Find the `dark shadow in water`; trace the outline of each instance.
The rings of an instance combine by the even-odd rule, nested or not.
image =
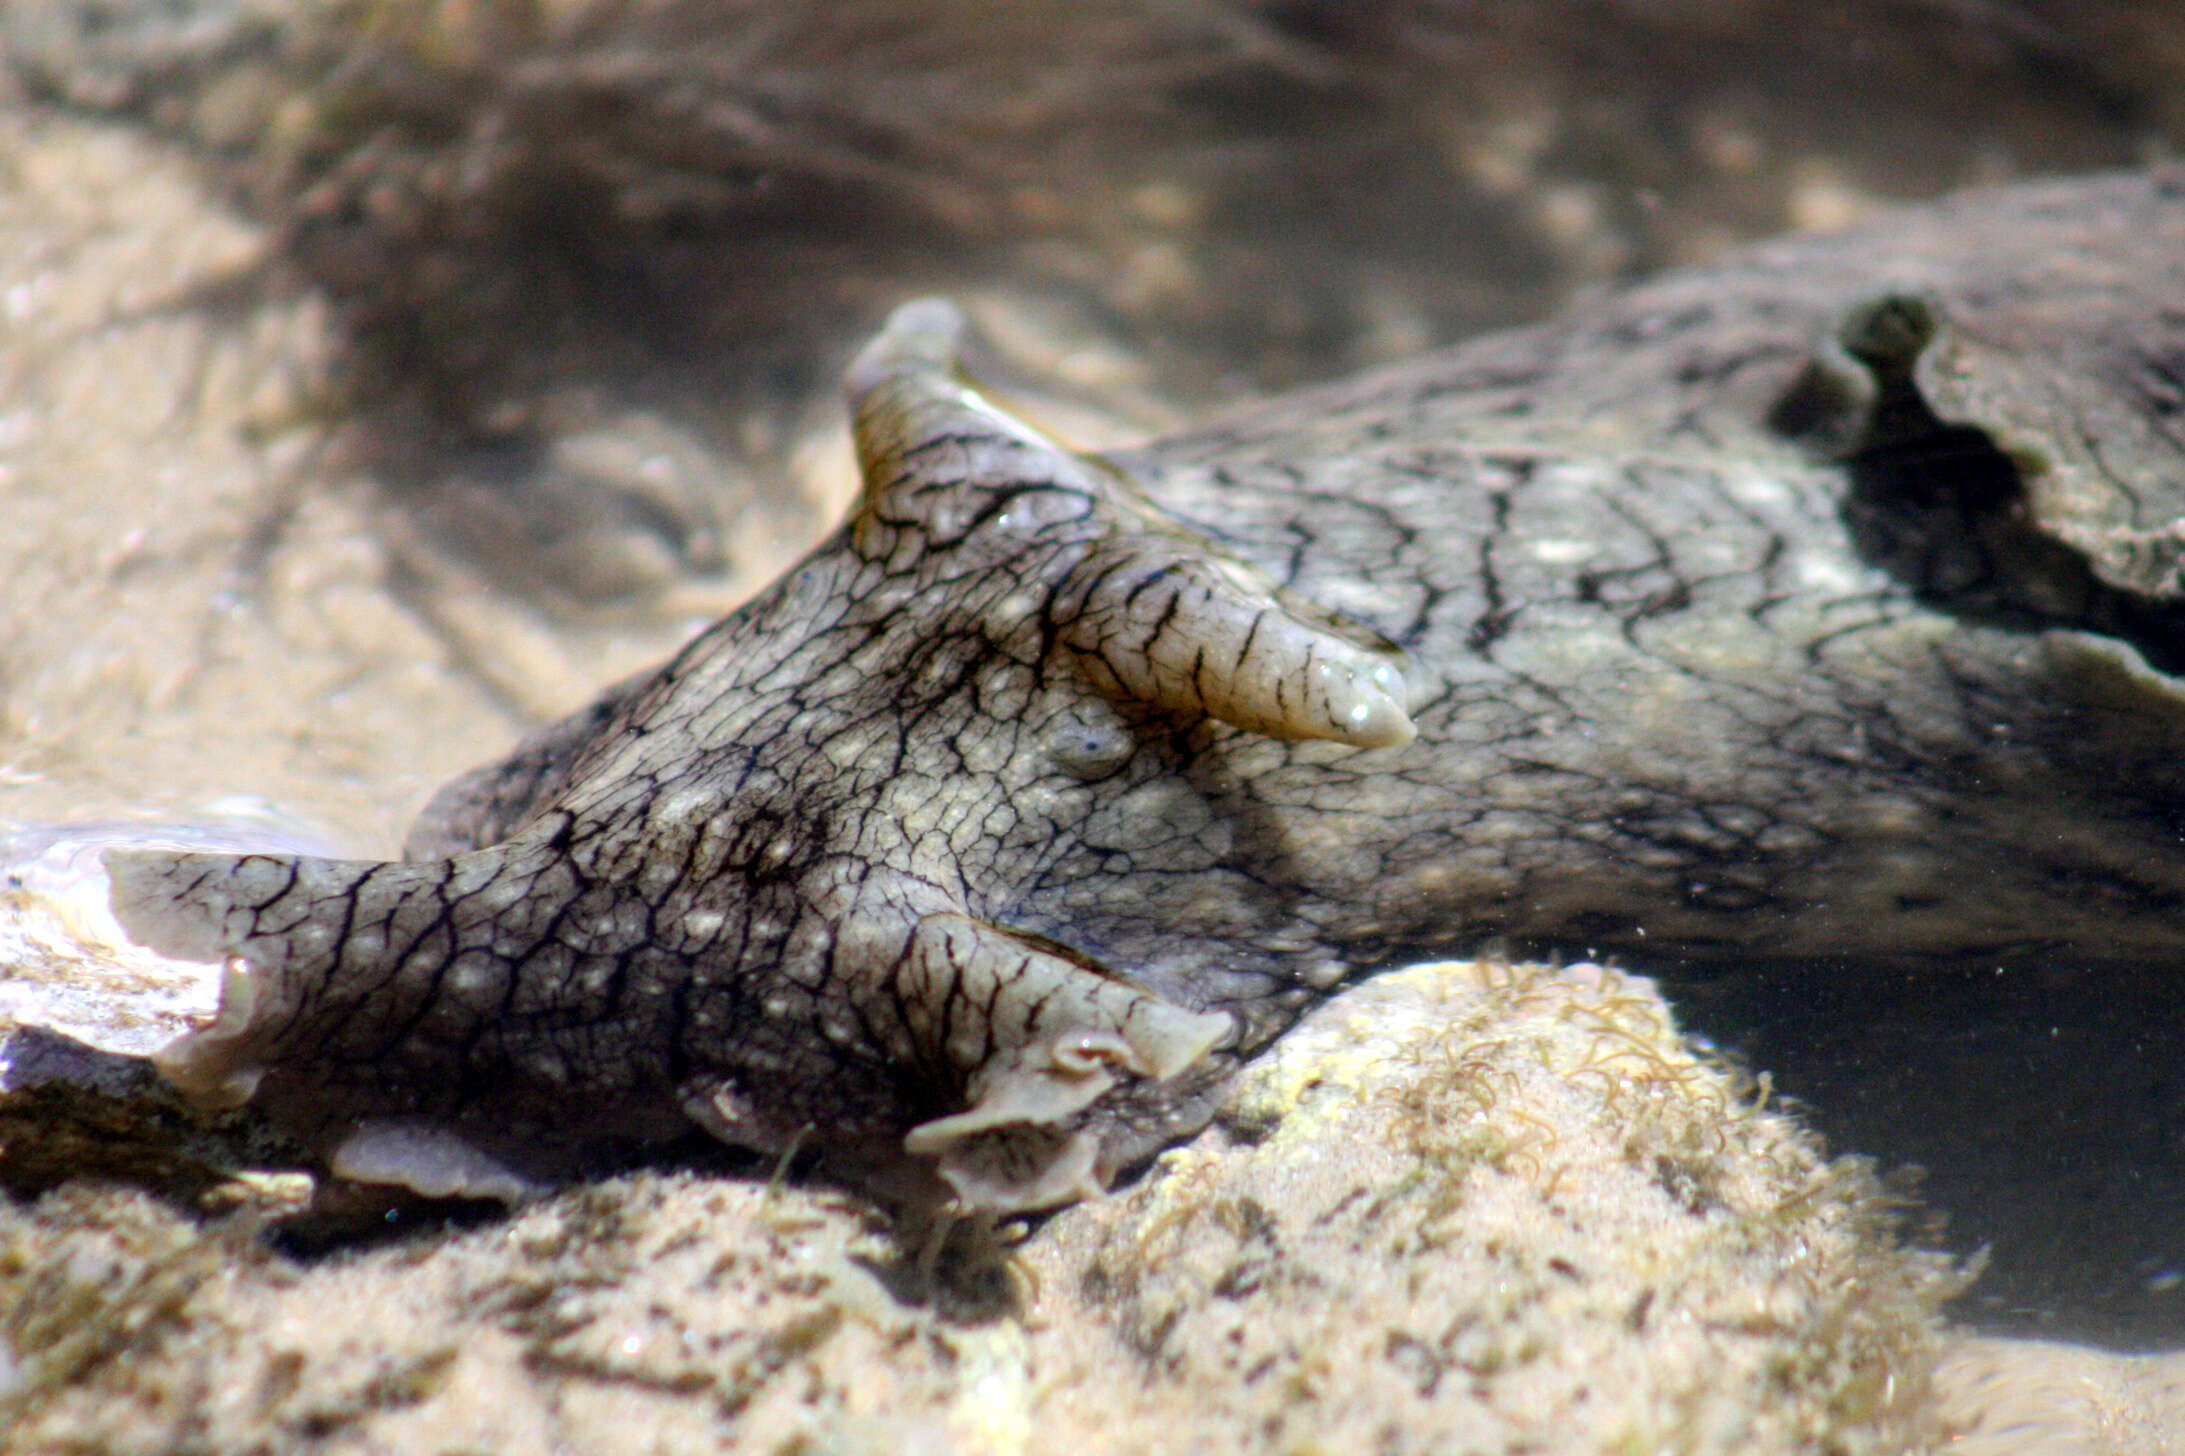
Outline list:
[[[2046,967],[1880,973],[1835,966],[1798,966],[1667,987],[1687,1026],[1773,1075],[1777,1089],[1799,1100],[1833,1151],[1871,1155],[1886,1174],[1917,1167],[1919,1200],[1945,1216],[1940,1243],[1961,1255],[1986,1247],[1988,1267],[1952,1309],[1955,1320],[1985,1332],[2088,1342],[2131,1352],[2185,1347],[2185,983],[2161,968]]]

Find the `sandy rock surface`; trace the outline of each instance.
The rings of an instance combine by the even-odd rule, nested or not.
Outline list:
[[[8,130],[0,163],[0,277],[6,278],[7,345],[0,359],[0,479],[10,526],[0,537],[0,574],[8,583],[8,630],[0,640],[0,817],[18,824],[205,812],[241,784],[328,832],[370,845],[394,843],[408,802],[510,730],[511,720],[401,583],[396,565],[368,528],[369,494],[328,476],[312,376],[324,324],[308,300],[256,303],[251,294],[265,239],[207,202],[188,170],[125,129],[48,121]]]
[[[1453,963],[1388,975],[1338,1000],[1255,1068],[1223,1122],[1116,1196],[1062,1212],[1009,1251],[967,1229],[931,1252],[845,1196],[690,1171],[639,1173],[569,1192],[511,1217],[296,1264],[268,1252],[253,1231],[294,1187],[262,1176],[208,1191],[242,1212],[197,1217],[134,1190],[75,1183],[7,1212],[0,1262],[14,1451],[74,1438],[112,1451],[235,1450],[299,1441],[333,1452],[447,1449],[714,1450],[1156,1451],[1244,1444],[1270,1450],[1895,1451],[1942,1429],[1929,1387],[1951,1275],[1935,1258],[1900,1251],[1864,1169],[1827,1161],[1794,1120],[1766,1108],[1750,1083],[1681,1045],[1653,988],[1608,971]]]

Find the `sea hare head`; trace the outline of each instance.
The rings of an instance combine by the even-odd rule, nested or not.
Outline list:
[[[337,1173],[400,1180],[423,1192],[505,1195],[688,1118],[724,1139],[770,1153],[805,1147],[868,1187],[994,1209],[1047,1206],[1099,1189],[1123,1165],[1203,1120],[1239,1046],[1239,1021],[1157,964],[1115,960],[1097,924],[1025,913],[1024,882],[1063,873],[1071,850],[1098,841],[1115,865],[1165,877],[1221,851],[1177,766],[1178,736],[1230,731],[1389,749],[1410,740],[1408,660],[1377,633],[1308,601],[1161,511],[1107,464],[1071,454],[988,403],[954,371],[955,311],[931,301],[904,308],[850,372],[866,492],[851,521],[771,589],[646,676],[443,793],[411,838],[431,854],[403,864],[139,851],[112,855],[116,911],[135,935],[178,956],[229,958],[228,991],[218,1018],[161,1053],[170,1077],[211,1102],[260,1101],[329,1149]]]

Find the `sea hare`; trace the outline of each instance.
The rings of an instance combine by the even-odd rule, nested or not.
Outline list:
[[[1067,1201],[1211,1117],[1227,1074],[1343,981],[1403,957],[1500,941],[1667,965],[1774,958],[2155,960],[2184,950],[2185,669],[2185,185],[2160,175],[2030,187],[1911,210],[1848,237],[1781,243],[1634,290],[1553,325],[1495,337],[1106,460],[1075,454],[990,404],[955,372],[956,314],[934,301],[902,308],[850,373],[866,489],[850,521],[783,578],[673,658],[436,796],[398,863],[145,850],[109,853],[116,912],[134,936],[172,955],[227,964],[219,1016],[160,1055],[171,1079],[215,1104],[257,1099],[354,1178],[514,1197],[599,1153],[699,1127],[759,1151],[808,1147],[839,1175],[894,1197],[1009,1210]]]

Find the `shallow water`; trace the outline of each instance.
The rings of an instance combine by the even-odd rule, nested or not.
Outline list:
[[[266,233],[216,202],[180,155],[127,128],[48,119],[7,136],[0,199],[0,400],[0,823],[0,961],[49,965],[72,944],[141,976],[102,908],[95,850],[145,831],[210,848],[264,842],[386,855],[430,789],[606,683],[655,659],[792,554],[838,499],[846,463],[822,366],[806,359],[810,399],[737,419],[807,472],[765,481],[715,438],[692,461],[681,421],[608,475],[675,474],[674,508],[695,477],[704,518],[726,520],[727,573],[677,554],[637,488],[537,549],[499,476],[429,460],[417,477],[448,488],[412,510],[334,439],[321,390],[340,334],[317,296],[239,291],[264,255]],[[1898,1177],[1921,1167],[1906,1218],[1958,1253],[1986,1250],[1987,1270],[1954,1311],[1971,1328],[2141,1351],[2185,1348],[2185,999],[2155,978],[2070,966],[1900,980],[1810,966],[1668,987],[1684,1018],[1802,1102],[1835,1151],[1864,1153]],[[1912,191],[2024,166],[2113,162],[2141,143],[2131,107],[2108,132],[2054,121],[2067,83],[1969,108],[1997,123],[1946,156],[1820,93],[1790,97],[1845,124],[1801,159],[1798,116],[1771,131],[1751,80],[1692,112],[1659,176],[1584,176],[1588,137],[1654,135],[1611,118],[1561,126],[1523,97],[1501,117],[1456,117],[1441,140],[1485,178],[1514,167],[1515,226],[1464,251],[1414,236],[1401,266],[1375,271],[1369,237],[1427,189],[1415,176],[1348,209],[1338,191],[1284,215],[1300,229],[1318,212],[1345,212],[1342,235],[1215,251],[1192,287],[1232,289],[1194,314],[1189,290],[1144,312],[1222,341],[1165,345],[1206,398],[1431,342],[1438,329],[1509,318],[1641,263],[1695,256],[1736,229],[1853,215],[1882,190]],[[1176,415],[1158,370],[1074,316],[999,291],[986,316],[1037,346],[1079,344],[1047,419],[1081,439]],[[1313,278],[1386,326],[1327,346],[1307,324],[1253,330],[1270,260],[1284,279]],[[140,1052],[204,1009],[214,967],[193,967],[114,1049]],[[649,595],[587,604],[523,580],[578,558],[604,560],[593,585],[648,584]],[[1224,383],[1207,353],[1266,350]],[[1445,290],[1422,302],[1387,284],[1410,271]],[[594,502],[584,475],[552,498]],[[1955,127],[1949,107],[1932,107],[1921,126]],[[267,795],[245,814],[223,795]],[[1684,168],[1683,146],[1721,161]],[[582,442],[555,458],[591,466]],[[1481,191],[1479,217],[1506,204]],[[1096,250],[1072,266],[1100,274]]]

